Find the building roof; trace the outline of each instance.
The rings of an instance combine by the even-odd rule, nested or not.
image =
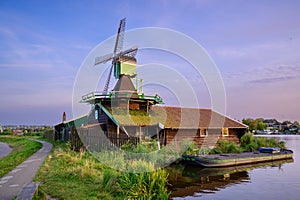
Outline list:
[[[265,119],[263,122],[263,123],[268,124],[274,124],[278,121],[275,119]]]
[[[136,110],[130,111],[128,115],[127,110],[118,110],[113,112],[102,107],[108,113],[110,118],[116,121],[118,125],[125,126],[146,126],[162,124],[164,125],[164,128],[173,129],[197,129],[201,128],[205,129],[212,128],[247,128],[248,126],[240,122],[223,115],[214,111],[210,109],[192,108],[171,107],[167,106],[152,106],[152,107],[148,115],[145,111]],[[91,125],[87,125],[87,115],[83,115],[60,124],[56,125],[80,126],[84,125],[89,126]]]
[[[140,113],[143,111],[135,111],[129,115],[125,115],[121,113],[115,114],[112,113],[112,116],[117,120],[120,125],[127,126],[132,126],[136,125],[139,126],[154,125],[160,123],[164,125],[164,128],[177,129],[181,128],[186,129],[211,128],[247,128],[248,126],[230,118],[209,109],[191,108],[172,107],[164,106],[152,106],[152,108],[149,112],[149,116],[145,113]]]
[[[228,117],[218,113],[210,109],[191,108],[171,107],[161,107],[161,108],[157,106],[152,108],[155,109],[164,109],[166,113],[166,120],[164,124],[165,128],[224,128],[247,128],[247,126],[239,122]]]
[[[115,86],[113,90],[113,91],[118,92],[124,91],[129,92],[127,91],[134,92],[135,92],[135,88],[132,82],[130,77],[128,75],[124,75],[120,77]]]

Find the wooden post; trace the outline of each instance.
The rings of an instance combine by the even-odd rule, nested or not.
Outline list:
[[[157,135],[157,140],[158,146],[158,150],[160,150],[160,144],[159,131],[158,126],[156,127]]]
[[[119,147],[119,133],[120,135],[119,125],[117,125],[117,132],[116,145],[117,146]]]
[[[141,126],[139,126],[139,139],[141,143]]]

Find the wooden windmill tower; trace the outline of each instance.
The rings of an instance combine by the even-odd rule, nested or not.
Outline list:
[[[122,51],[123,47],[124,39],[124,35],[126,20],[126,18],[122,19],[120,22],[118,30],[115,44],[113,53],[98,57],[96,57],[95,62],[95,66],[102,63],[105,63],[111,60],[112,63],[110,69],[108,77],[103,90],[103,93],[107,94],[108,92],[110,82],[112,73],[113,70],[114,72],[114,76],[116,79],[120,79],[124,76],[126,76],[132,81],[133,77],[137,79],[136,66],[136,59],[135,57],[137,53],[138,48],[136,46],[126,50]]]
[[[110,107],[112,106],[122,108],[126,108],[130,110],[144,110],[148,112],[149,107],[153,105],[163,103],[162,99],[157,94],[153,96],[149,95],[145,95],[142,91],[142,79],[138,79],[136,68],[137,61],[135,57],[138,50],[137,45],[124,51],[123,48],[126,20],[125,18],[120,21],[117,33],[116,41],[114,46],[113,53],[108,54],[103,56],[96,57],[95,60],[94,66],[111,61],[111,63],[108,76],[104,86],[103,92],[93,92],[83,96],[81,102],[84,103],[89,103],[93,105],[99,104],[105,107]],[[113,89],[109,92],[109,87],[112,75],[112,71],[117,82]]]

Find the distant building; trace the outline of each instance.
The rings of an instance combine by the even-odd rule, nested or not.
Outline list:
[[[1,123],[0,126],[0,133],[3,133],[3,129]]]
[[[290,126],[292,126],[292,123],[288,122],[289,121],[284,121],[281,125],[281,129],[282,131],[289,130]]]
[[[269,131],[273,131],[276,130],[276,128],[274,128],[279,126],[278,122],[279,123],[276,119],[266,119],[262,122],[268,127],[265,128]]]
[[[298,130],[300,128],[295,124],[293,124],[288,121],[280,122],[279,122],[275,119],[267,119],[263,121],[267,126],[266,131],[271,131],[275,133],[287,131],[291,131],[294,132]]]
[[[15,129],[17,130],[13,130],[14,135],[23,135],[24,134],[23,130],[19,129]]]

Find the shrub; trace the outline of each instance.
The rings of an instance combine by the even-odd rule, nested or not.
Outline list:
[[[127,199],[169,199],[169,193],[166,188],[167,180],[167,175],[165,170],[161,169],[153,172],[131,173],[122,173],[118,178],[117,184],[120,192],[125,195]],[[145,170],[152,170],[155,166],[150,163],[145,163],[145,161],[138,160],[140,161],[133,161],[130,165],[133,171],[137,167],[145,167],[150,169],[143,169]]]
[[[261,147],[278,147],[282,149],[285,149],[285,142],[281,141],[280,142],[274,138],[256,137],[255,137],[250,133],[246,133],[245,135],[241,137],[241,147],[242,147],[244,151],[256,151]]]
[[[44,132],[26,132],[22,135],[27,136],[44,136]]]
[[[219,154],[223,153],[221,149],[218,147],[214,147],[216,148],[211,149],[209,153],[210,154]]]
[[[249,132],[245,134],[241,137],[240,141],[241,143],[241,147],[243,147],[247,145],[252,143],[254,140],[254,135],[253,137],[252,133]]]
[[[228,140],[220,140],[219,142],[218,140],[217,147],[212,149],[210,152],[210,154],[214,154],[227,153],[239,153],[243,151],[236,143],[227,141]]]

